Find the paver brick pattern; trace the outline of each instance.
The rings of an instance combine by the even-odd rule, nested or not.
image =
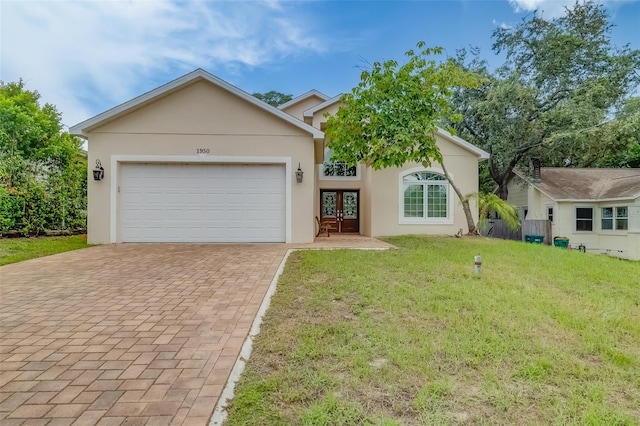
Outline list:
[[[0,267],[0,425],[46,424],[51,425],[203,425],[207,424],[270,283],[289,246],[282,244],[247,245],[187,244],[122,244],[100,246]]]

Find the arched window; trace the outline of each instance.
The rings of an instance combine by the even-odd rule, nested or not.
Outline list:
[[[400,205],[400,223],[438,223],[449,222],[451,215],[451,209],[449,183],[443,175],[429,171],[419,171],[407,173],[401,176],[401,183],[402,187]]]

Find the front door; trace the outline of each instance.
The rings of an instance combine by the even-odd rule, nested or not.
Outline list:
[[[359,190],[321,190],[321,219],[328,222],[330,233],[359,233]]]

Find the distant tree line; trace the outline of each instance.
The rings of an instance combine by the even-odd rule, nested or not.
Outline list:
[[[273,91],[262,93],[254,93],[251,95],[271,105],[272,106],[277,107],[289,101],[293,98],[291,94],[285,94],[281,92],[271,90]]]
[[[15,82],[0,82],[0,230],[1,234],[37,235],[52,231],[68,231],[86,228],[86,192],[87,170],[86,157],[81,149],[82,141],[64,131],[60,114],[54,106],[49,104],[41,105],[39,92],[26,90],[24,81]]]

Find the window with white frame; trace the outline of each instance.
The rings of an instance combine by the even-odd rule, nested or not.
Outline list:
[[[324,152],[324,161],[321,165],[320,176],[322,177],[337,178],[353,178],[357,177],[358,173],[358,166],[349,166],[347,163],[341,162],[332,161],[333,151],[327,147]]]
[[[585,231],[589,232],[593,231],[593,207],[575,207],[575,227],[576,231]]]
[[[547,220],[553,222],[554,218],[554,210],[553,206],[547,206]]]
[[[401,222],[410,223],[419,222],[443,222],[450,218],[450,205],[449,184],[445,177],[439,174],[431,172],[424,171],[407,174],[402,177],[401,210]]]
[[[627,230],[628,228],[628,207],[624,206],[626,207],[616,207],[616,230]]]
[[[604,230],[612,230],[613,228],[613,214],[614,208],[612,207],[606,207],[601,209],[601,229]]]
[[[605,207],[601,209],[601,230],[628,230],[628,206],[621,206],[619,207]]]

